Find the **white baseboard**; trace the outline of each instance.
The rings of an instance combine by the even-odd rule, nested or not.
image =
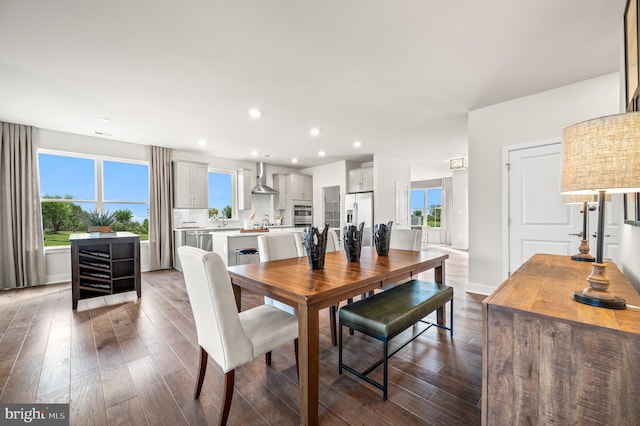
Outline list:
[[[46,280],[45,284],[53,284],[65,282],[70,282],[71,280],[71,274],[61,274],[57,275],[50,275],[46,277]]]
[[[485,285],[473,283],[471,283],[471,282],[467,284],[466,292],[471,293],[483,295],[487,296],[493,293],[496,289],[496,287],[493,287]]]

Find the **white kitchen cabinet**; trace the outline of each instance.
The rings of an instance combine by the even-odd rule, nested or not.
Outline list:
[[[273,187],[279,192],[275,201],[275,209],[280,210],[286,210],[291,200],[306,201],[312,202],[313,198],[313,181],[312,176],[293,174],[281,174],[273,174]]]
[[[274,205],[274,209],[279,210],[285,210],[287,205],[286,177],[286,175],[278,173],[279,174],[273,174],[273,188],[279,193],[275,195]]]
[[[238,194],[238,210],[247,210],[251,209],[251,190],[255,179],[253,175],[253,170],[245,168],[241,168],[237,170]]]
[[[313,180],[312,176],[305,176],[307,175],[303,176],[303,188],[302,199],[305,200],[312,201],[313,199]]]
[[[363,168],[359,169],[354,169],[349,171],[349,177],[348,192],[360,192],[373,191],[373,168]]]
[[[173,161],[174,190],[174,208],[208,208],[208,164],[182,161]]]
[[[291,199],[298,200],[304,200],[311,201],[312,199],[313,185],[311,176],[290,174],[292,175],[287,175],[287,194]]]

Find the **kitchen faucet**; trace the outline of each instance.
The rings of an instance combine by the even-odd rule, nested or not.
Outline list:
[[[270,217],[266,214],[265,213],[265,217],[266,218],[262,219],[262,227],[263,229],[268,227],[270,223],[269,218]]]

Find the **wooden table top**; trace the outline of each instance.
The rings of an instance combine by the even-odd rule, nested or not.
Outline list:
[[[392,280],[398,275],[406,276],[409,271],[417,273],[442,264],[450,255],[432,248],[425,251],[390,250],[388,256],[378,256],[374,247],[362,247],[360,262],[348,262],[343,251],[326,253],[324,270],[311,270],[306,256],[270,262],[248,264],[229,267],[228,270],[234,284],[239,284],[243,287],[288,303],[328,306],[336,301],[344,300],[361,290],[370,289],[373,283],[383,284]]]
[[[633,333],[640,333],[640,311],[635,309],[615,310],[586,305],[572,300],[573,290],[581,290],[589,286],[585,278],[591,273],[592,263],[573,261],[567,256],[536,254],[512,275],[491,295],[484,300],[483,304],[530,312],[552,317],[558,319]],[[628,305],[640,306],[640,296],[614,263],[607,262],[606,273],[611,281],[610,289],[617,296],[624,298]]]

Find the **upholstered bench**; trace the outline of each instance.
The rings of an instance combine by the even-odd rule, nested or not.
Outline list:
[[[405,346],[433,326],[448,330],[452,337],[453,331],[453,288],[440,284],[416,280],[412,280],[396,287],[348,305],[340,309],[339,314],[340,331],[339,336],[339,374],[344,369],[375,386],[383,391],[383,400],[387,400],[387,367],[388,359]],[[343,344],[342,327],[347,327],[379,340],[383,342],[383,357],[367,369],[361,372],[343,363]],[[389,354],[389,341],[402,332],[418,322],[425,323],[427,327],[420,331],[399,347]],[[383,383],[378,383],[367,375],[381,365],[383,365]],[[445,304],[450,300],[450,323],[448,327],[444,324]],[[437,323],[432,323],[422,319],[437,309]]]

